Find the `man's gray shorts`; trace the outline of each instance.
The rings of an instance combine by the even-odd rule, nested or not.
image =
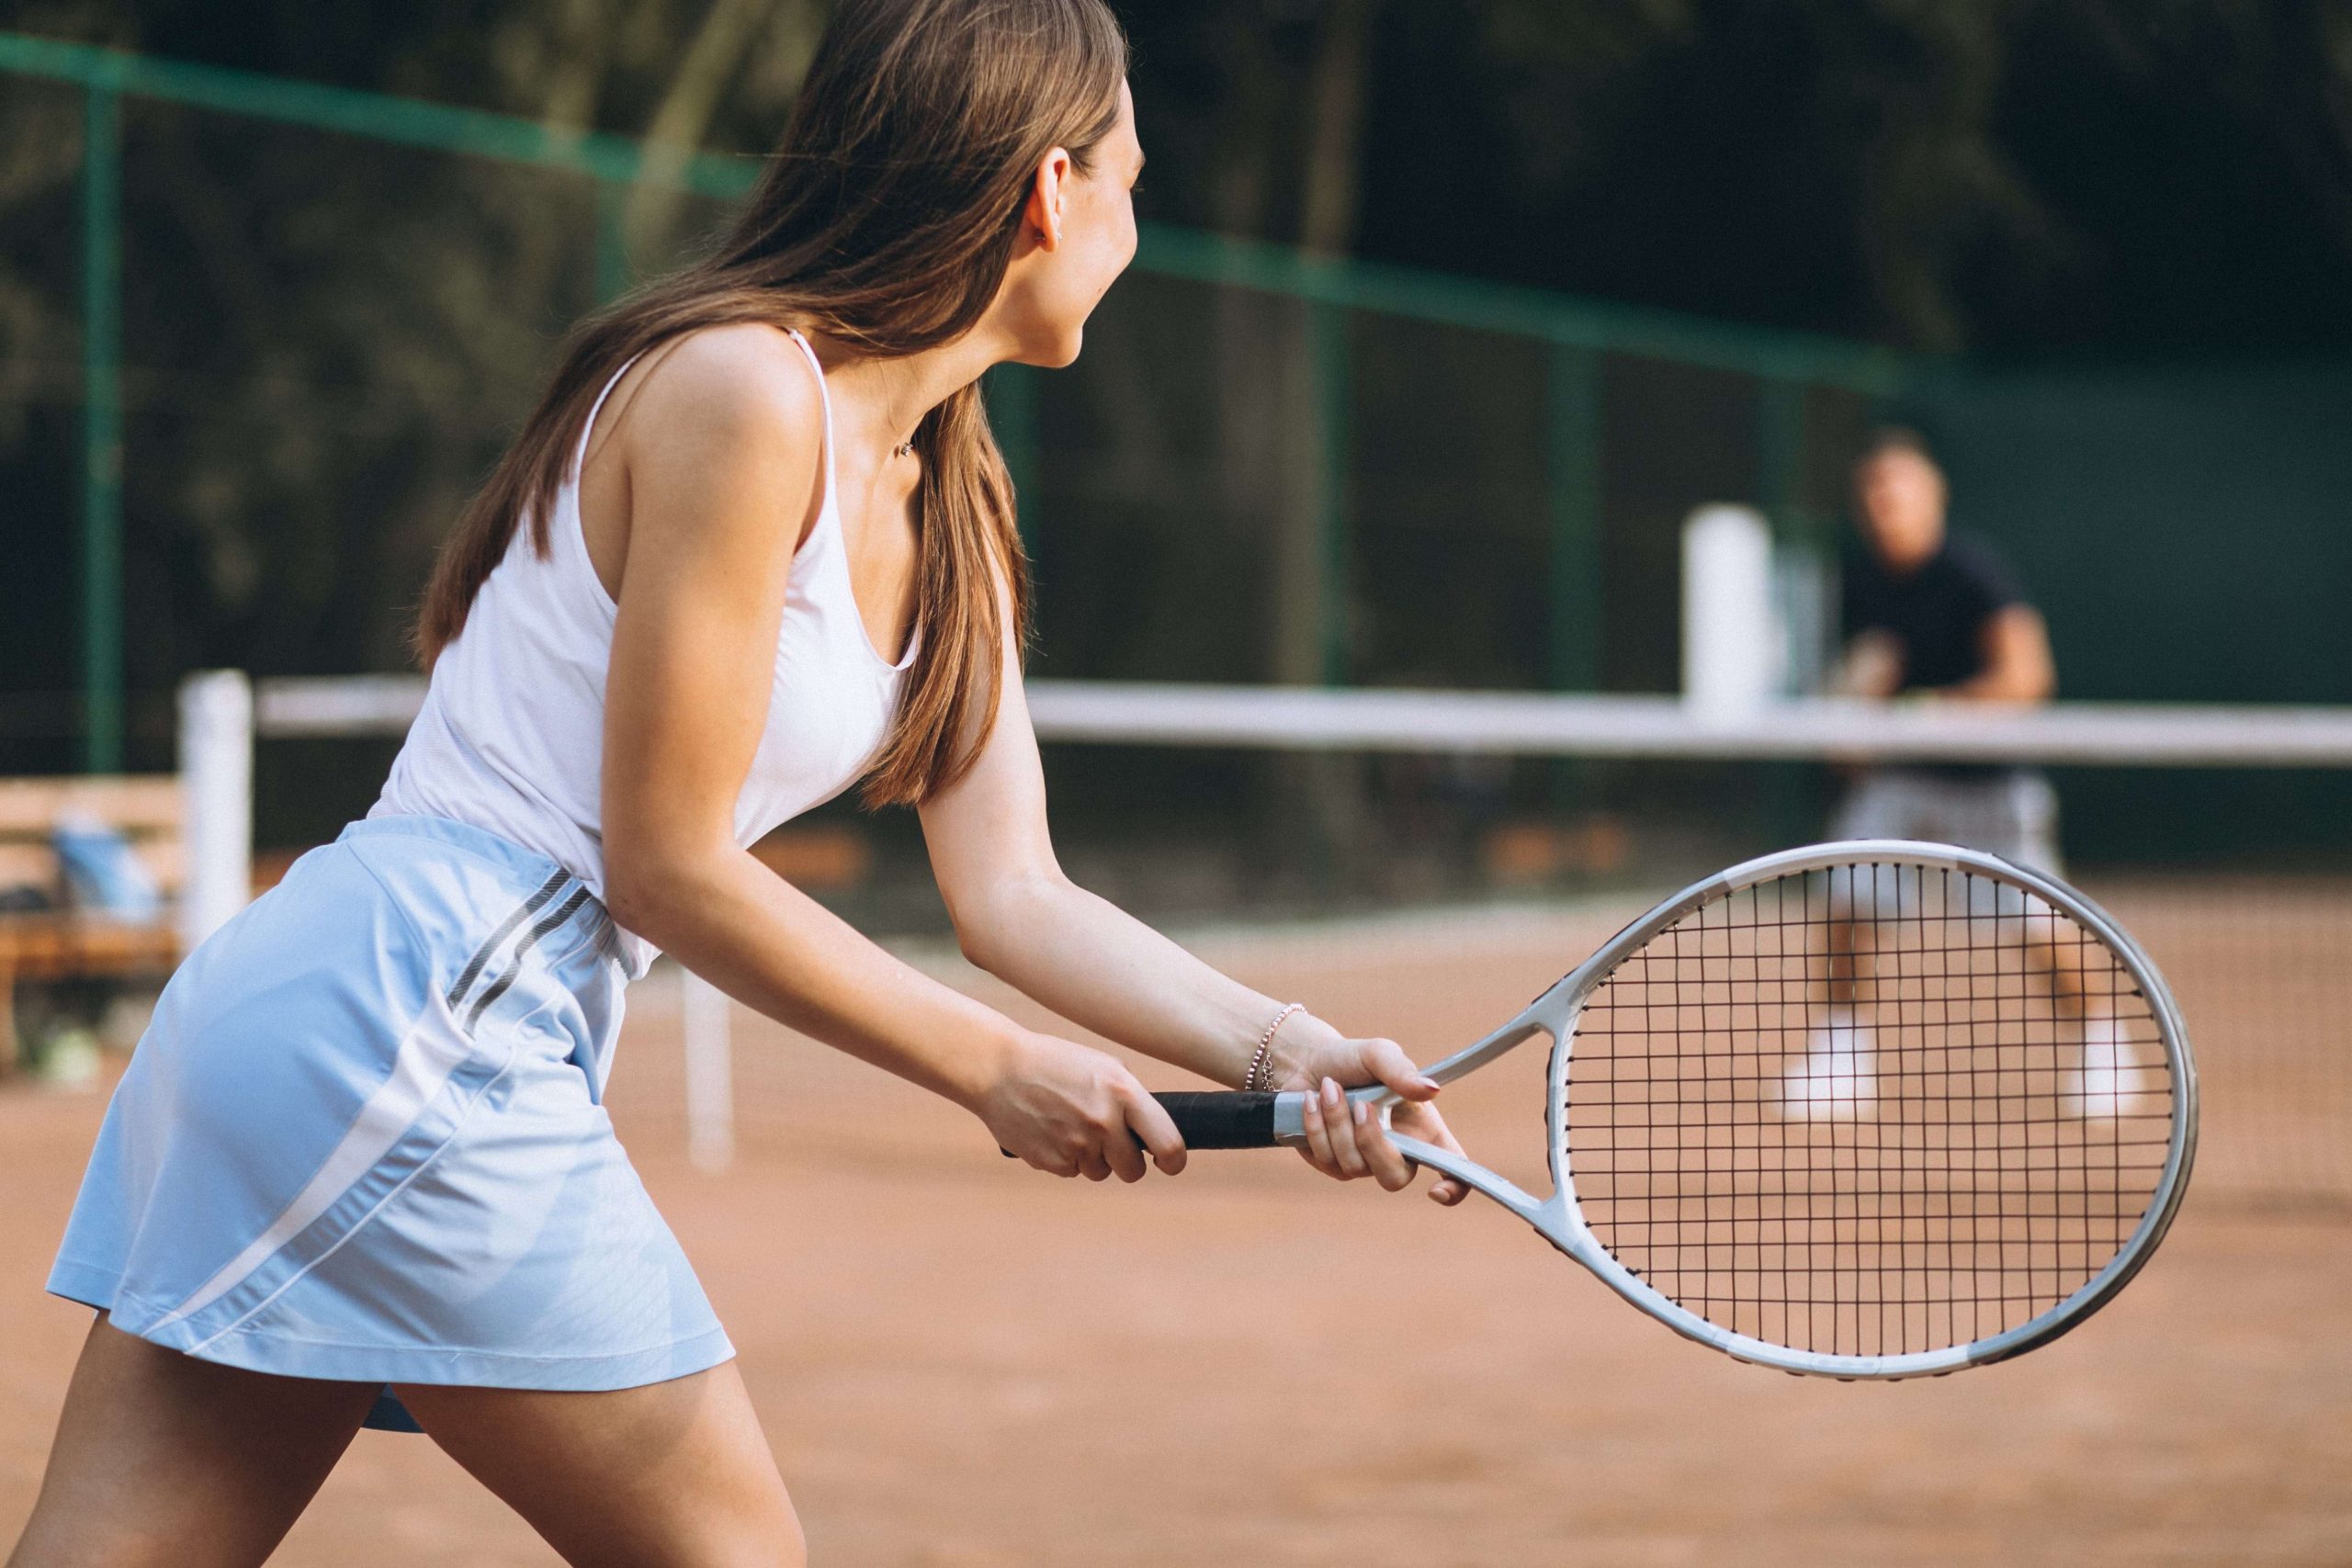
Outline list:
[[[2059,875],[2056,794],[2044,774],[2020,768],[1980,774],[1891,768],[1872,770],[1856,782],[1830,822],[1832,839],[1892,839],[1929,840],[1983,851],[2031,869]],[[2022,893],[1972,878],[1932,876],[1917,883],[1917,874],[1881,868],[1874,886],[1860,881],[1831,892],[1831,902],[1844,912],[1864,917],[1913,911],[1923,904],[1972,914],[2022,913],[2028,904]]]
[[[1951,843],[1992,853],[2021,865],[2052,874],[2059,874],[2056,795],[2045,775],[2019,768],[1984,774],[1958,775],[1889,767],[1869,772],[1853,785],[1833,818],[1829,835],[1835,839],[1903,839]]]

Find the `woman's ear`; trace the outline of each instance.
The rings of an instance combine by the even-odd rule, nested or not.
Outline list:
[[[1072,160],[1066,149],[1056,147],[1049,151],[1035,173],[1023,216],[1040,248],[1049,252],[1058,249],[1062,232],[1068,188],[1073,171]]]

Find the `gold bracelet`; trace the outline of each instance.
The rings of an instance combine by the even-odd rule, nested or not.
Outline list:
[[[1271,1049],[1275,1035],[1283,1022],[1295,1013],[1305,1010],[1303,1003],[1292,1002],[1283,1008],[1262,1033],[1245,1076],[1243,1089],[1247,1091],[1264,1091],[1272,1089],[1271,1074]]]

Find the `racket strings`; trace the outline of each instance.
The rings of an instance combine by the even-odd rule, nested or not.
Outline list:
[[[1623,961],[1589,1000],[1577,1028],[1561,1107],[1562,1162],[1597,1241],[1659,1292],[1723,1328],[1800,1350],[1839,1355],[1902,1356],[1972,1343],[2025,1324],[2077,1292],[2122,1250],[2159,1189],[2170,1140],[2175,1089],[2158,1021],[2120,959],[2086,929],[2019,887],[1980,874],[1912,865],[1858,864],[1771,880],[1701,907]]]

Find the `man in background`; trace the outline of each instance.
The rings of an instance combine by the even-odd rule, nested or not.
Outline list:
[[[1981,705],[2038,705],[2051,696],[2055,677],[2044,623],[1988,546],[1947,529],[1947,479],[1921,438],[1906,429],[1875,433],[1853,470],[1860,548],[1842,562],[1841,605],[1846,649],[1833,682],[1839,694],[1862,698]],[[1832,839],[1910,839],[1958,844],[2054,874],[2058,869],[2055,793],[2041,773],[2008,765],[1944,764],[1871,768],[1855,779],[1830,828]],[[1826,993],[1804,1053],[1784,1071],[1779,1109],[1790,1120],[1855,1120],[1875,1116],[1880,1094],[1871,1003],[1883,999],[1876,973],[1877,914],[1890,914],[1921,894],[1883,870],[1831,893]],[[2049,942],[2030,919],[2022,933],[2030,959],[2049,975],[2055,1007],[2080,1023],[2082,1054],[2069,1068],[2064,1100],[2075,1115],[2113,1114],[2120,1075],[2130,1064],[2112,1020],[2087,1010],[2073,955]],[[2027,915],[2025,903],[1985,884],[1968,883],[1951,913]]]
[[[1846,649],[1834,681],[1838,694],[1856,697],[1991,705],[2030,705],[2048,701],[2055,682],[2045,622],[2019,591],[2006,565],[1984,542],[1947,528],[1948,488],[1944,474],[1920,436],[1905,429],[1884,429],[1874,434],[1854,469],[1856,513],[1862,547],[1843,563],[1841,599]],[[1854,783],[1835,818],[1831,837],[1926,839],[1982,850],[2046,872],[2058,870],[2055,793],[2039,772],[2016,767],[1939,764],[1871,769]]]

